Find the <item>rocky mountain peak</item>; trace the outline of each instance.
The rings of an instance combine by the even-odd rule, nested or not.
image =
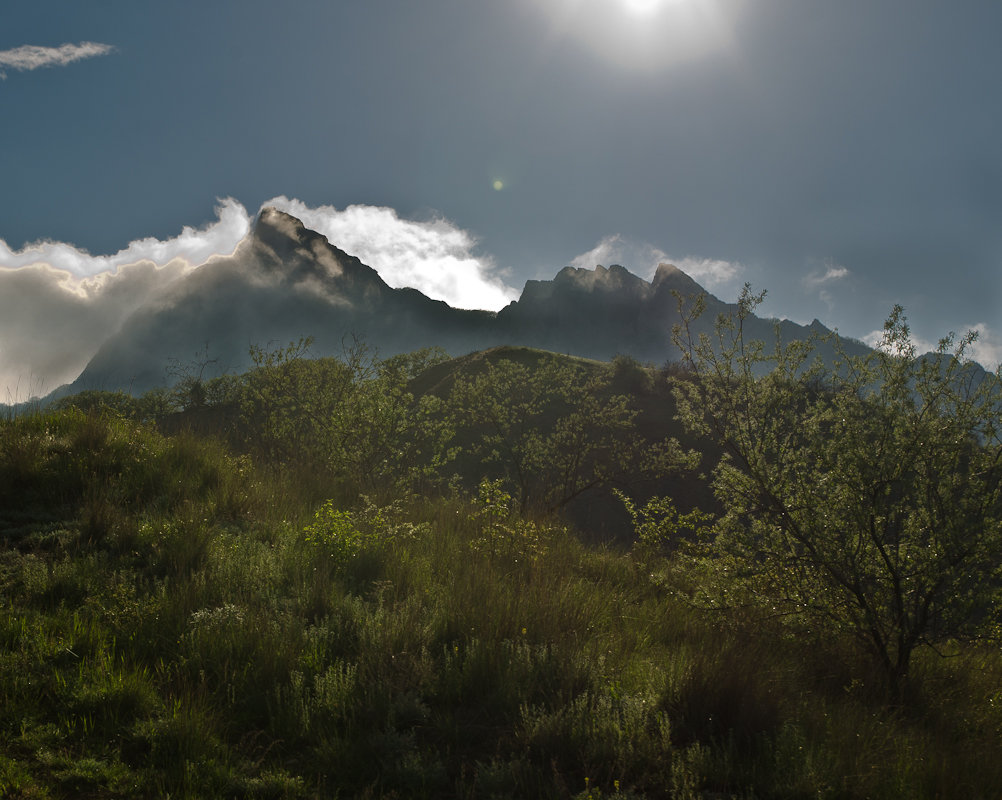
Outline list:
[[[330,246],[326,238],[320,234],[307,228],[298,218],[272,207],[266,207],[260,212],[254,226],[252,234],[253,240],[270,248],[280,258],[288,256],[299,250],[310,250],[318,244]]]
[[[660,292],[676,290],[685,295],[694,294],[701,294],[706,291],[685,272],[673,264],[667,263],[659,263],[652,282],[653,287]]]
[[[325,236],[305,226],[298,218],[272,207],[266,207],[259,213],[250,238],[252,248],[257,252],[259,262],[269,273],[297,283],[319,281],[326,284],[333,280],[342,288],[365,286],[371,291],[380,292],[387,288],[375,270],[331,244]]]
[[[639,290],[646,285],[646,281],[634,275],[622,266],[617,264],[607,268],[600,264],[593,269],[573,267],[565,267],[553,278],[553,284],[558,287],[575,289],[581,291],[591,292],[598,291],[619,291],[625,289]]]

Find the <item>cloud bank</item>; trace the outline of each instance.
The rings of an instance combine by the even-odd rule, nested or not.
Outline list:
[[[161,267],[178,258],[193,267],[205,263],[212,255],[232,253],[241,239],[250,232],[251,220],[243,206],[231,197],[219,202],[215,210],[217,220],[202,228],[184,227],[178,236],[165,240],[149,237],[132,242],[125,248],[112,255],[93,255],[71,244],[47,241],[30,244],[17,251],[12,249],[0,238],[0,268],[11,269],[33,265],[43,265],[81,277],[110,273],[141,261],[148,261]]]
[[[42,263],[13,269],[0,268],[0,402],[16,402],[43,395],[76,378],[106,339],[117,330],[129,315],[154,295],[191,269],[186,262],[175,260],[162,267],[146,260],[117,271],[83,278]]]
[[[218,202],[215,220],[202,227],[187,227],[170,239],[142,238],[111,255],[94,255],[65,242],[37,242],[16,251],[0,238],[0,402],[18,401],[46,393],[76,378],[100,347],[132,313],[167,289],[169,285],[220,255],[230,255],[250,230],[254,219],[240,203],[231,198]],[[476,239],[443,218],[421,223],[400,218],[393,209],[368,206],[310,208],[298,200],[279,197],[265,203],[297,216],[309,227],[325,235],[336,246],[375,268],[390,286],[410,286],[456,307],[498,309],[518,295],[504,283],[492,260],[475,254]]]
[[[667,262],[676,266],[710,291],[732,288],[735,279],[744,271],[741,263],[695,256],[677,257],[669,256],[665,251],[650,244],[632,242],[617,234],[604,237],[593,249],[574,257],[570,265],[575,267],[593,269],[598,263],[607,266],[618,264],[649,280],[653,278],[659,264]]]
[[[110,45],[92,42],[83,42],[78,44],[64,44],[58,47],[50,47],[27,45],[0,52],[0,79],[6,79],[6,70],[29,71],[45,67],[64,66],[77,61],[109,54],[115,49]]]

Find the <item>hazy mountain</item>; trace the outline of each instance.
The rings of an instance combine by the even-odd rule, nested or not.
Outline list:
[[[172,359],[185,363],[207,354],[218,371],[241,371],[250,365],[249,346],[280,347],[307,335],[315,338],[312,352],[318,355],[340,354],[344,342],[357,335],[385,355],[435,344],[459,352],[494,342],[489,333],[496,316],[490,312],[458,310],[410,289],[391,289],[372,268],[333,246],[322,236],[304,227],[298,219],[273,209],[263,210],[252,231],[231,256],[216,258],[173,285],[170,291],[138,310],[100,350],[70,388],[127,389],[137,393],[167,382],[166,368]]]
[[[169,289],[134,313],[101,348],[76,381],[59,394],[89,389],[122,389],[138,393],[170,382],[169,364],[214,360],[204,375],[248,368],[250,345],[276,349],[304,336],[314,336],[314,355],[340,354],[344,342],[355,335],[385,356],[434,344],[456,355],[502,344],[521,344],[605,361],[620,353],[658,364],[677,355],[670,341],[671,327],[679,319],[673,289],[686,296],[705,292],[694,280],[672,265],[661,265],[651,283],[618,266],[561,270],[552,281],[527,281],[520,298],[498,312],[458,310],[411,289],[392,289],[373,270],[288,214],[265,208],[251,232],[231,256],[218,257],[171,285]],[[816,321],[810,327],[782,322],[782,336],[789,340],[828,330]],[[732,307],[707,294],[707,310],[699,324],[707,330],[717,314]],[[756,338],[773,338],[773,322],[755,319],[749,324],[749,333]]]

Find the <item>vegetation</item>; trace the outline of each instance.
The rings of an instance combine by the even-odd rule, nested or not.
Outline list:
[[[1002,656],[990,640],[996,620],[993,536],[998,536],[998,394],[958,381],[966,374],[951,361],[916,373],[908,350],[869,362],[904,381],[898,389],[847,369],[826,376],[782,349],[786,371],[761,379],[737,370],[716,381],[705,367],[743,364],[718,348],[659,372],[621,358],[610,366],[515,350],[451,361],[432,351],[380,361],[353,344],[341,359],[310,359],[303,341],[276,353],[258,352],[254,371],[204,382],[196,369],[175,387],[138,398],[92,392],[0,423],[0,796],[16,798],[129,797],[286,798],[992,797],[1002,783]],[[679,426],[657,428],[643,406],[656,401],[673,410],[672,387],[688,425],[722,435],[730,456],[714,473],[720,506],[696,511],[681,497],[641,495],[630,473],[687,467],[683,446],[696,440]],[[862,542],[846,550],[884,630],[916,621],[893,613],[895,601],[910,609],[933,570],[942,574],[925,622],[910,651],[893,693],[867,636],[821,554],[835,556],[842,540]],[[613,489],[638,542],[634,548],[587,547],[556,511],[567,496]],[[870,514],[884,538],[861,538],[849,478],[874,482],[885,474],[891,484]],[[726,398],[750,413],[764,408],[787,416],[762,417],[785,437],[749,439],[744,462]],[[799,544],[770,507],[754,503],[764,479],[812,539]],[[891,532],[900,532],[893,546],[902,590],[874,565]],[[943,394],[923,413],[921,375]],[[802,548],[792,562],[779,541]],[[894,318],[889,341],[904,331]]]
[[[693,377],[675,384],[681,413],[688,426],[719,439],[726,451],[715,472],[714,487],[725,508],[709,547],[740,581],[743,600],[762,602],[834,634],[847,630],[873,656],[894,692],[901,691],[916,646],[979,635],[1002,575],[1002,438],[999,383],[964,367],[963,358],[971,334],[953,349],[953,337],[944,339],[933,357],[918,357],[899,307],[887,321],[881,346],[863,358],[839,354],[834,366],[812,361],[813,342],[778,343],[770,353],[762,343],[744,342],[742,323],[763,296],[752,296],[746,287],[735,317],[718,321],[716,339],[688,335],[688,316],[676,334]]]
[[[699,461],[696,453],[684,454],[676,440],[670,439],[654,443],[646,441],[633,427],[637,413],[626,394],[611,394],[612,376],[608,370],[596,371],[567,359],[549,356],[529,365],[506,359],[487,364],[482,373],[457,378],[449,396],[458,424],[465,428],[469,454],[485,465],[495,464],[518,501],[520,513],[552,513],[593,489],[645,475],[676,471]]]

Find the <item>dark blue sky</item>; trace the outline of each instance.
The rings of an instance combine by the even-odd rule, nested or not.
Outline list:
[[[642,13],[635,0],[432,0],[173,2],[8,2],[0,15],[0,236],[14,251],[39,238],[71,243],[92,253],[113,253],[144,237],[166,239],[215,221],[217,198],[234,198],[252,213],[267,199],[283,194],[311,206],[365,204],[390,207],[407,220],[444,218],[478,238],[477,250],[517,290],[527,278],[548,277],[610,235],[623,237],[600,253],[644,275],[653,265],[629,261],[659,250],[676,261],[710,259],[734,268],[710,288],[731,300],[744,279],[769,290],[768,312],[808,322],[813,316],[857,338],[879,327],[892,302],[905,303],[917,335],[933,340],[948,329],[982,324],[996,358],[1002,356],[1002,199],[1001,4],[995,0],[668,0]],[[114,51],[58,66],[20,68],[2,55],[25,45],[51,47],[83,41],[110,45]]]

